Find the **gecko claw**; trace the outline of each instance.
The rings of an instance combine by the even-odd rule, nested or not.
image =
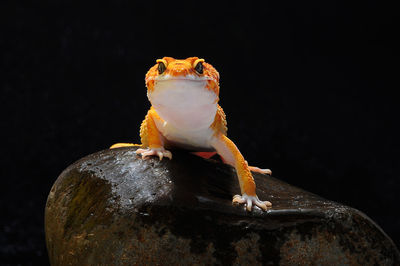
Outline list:
[[[158,156],[160,161],[165,157],[169,158],[171,161],[172,157],[172,153],[170,151],[166,150],[163,148],[147,148],[145,149],[138,149],[136,150],[136,154],[140,154],[142,157],[142,159],[146,159],[149,156],[154,156],[152,155]]]
[[[265,211],[272,206],[271,202],[267,201],[263,201],[259,200],[257,196],[248,196],[248,195],[244,193],[241,197],[241,195],[235,195],[233,198],[232,202],[234,205],[245,204],[246,204],[246,208],[249,213],[252,209],[253,204],[258,207]]]
[[[165,158],[166,157],[170,159],[171,161],[172,157],[172,153],[170,151],[166,150],[165,149],[163,154]]]

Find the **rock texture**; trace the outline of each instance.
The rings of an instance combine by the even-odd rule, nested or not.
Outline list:
[[[259,198],[273,202],[273,208],[266,213],[258,210],[248,213],[241,206],[231,206],[232,195],[240,192],[232,167],[210,160],[205,160],[183,151],[173,151],[173,160],[141,159],[135,155],[135,148],[122,148],[113,150],[106,150],[87,156],[67,168],[58,178],[49,194],[45,214],[46,239],[51,265],[262,265],[391,265],[400,263],[399,252],[389,237],[369,218],[357,210],[322,198],[287,184],[272,177],[255,174]]]

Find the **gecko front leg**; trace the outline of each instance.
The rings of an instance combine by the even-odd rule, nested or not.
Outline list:
[[[155,119],[161,119],[152,107],[148,112],[141,126],[140,130],[140,134],[142,142],[142,148],[136,150],[136,154],[140,154],[144,159],[148,157],[153,155],[158,156],[161,161],[165,157],[172,159],[172,153],[164,148],[164,139],[163,137],[157,128],[155,123]]]
[[[256,192],[256,186],[254,180],[247,163],[240,152],[236,146],[229,138],[222,134],[218,134],[212,138],[212,145],[225,162],[235,167],[242,195],[235,195],[233,198],[233,204],[245,204],[248,211],[252,211],[252,206],[255,205],[265,211],[267,208],[272,206],[271,202],[267,201],[262,201],[257,197]]]

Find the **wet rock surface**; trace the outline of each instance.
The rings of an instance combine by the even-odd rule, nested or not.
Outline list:
[[[221,163],[200,158],[183,151],[173,151],[173,161],[153,159],[143,160],[135,154],[135,148],[121,148],[112,150],[105,150],[88,156],[71,165],[58,177],[49,194],[45,214],[46,241],[51,265],[248,265],[291,265],[295,264],[344,265],[387,265],[400,264],[399,252],[389,237],[372,221],[358,210],[324,199],[271,177],[254,173],[259,198],[273,202],[273,208],[266,212],[256,209],[251,213],[246,212],[243,206],[231,206],[232,196],[240,192],[237,180],[232,168]]]

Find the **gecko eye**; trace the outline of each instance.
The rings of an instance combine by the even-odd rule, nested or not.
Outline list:
[[[163,74],[161,73],[165,72],[166,68],[165,64],[161,61],[159,62],[158,63],[158,70],[159,74]]]
[[[194,68],[197,73],[199,74],[203,74],[203,66],[202,61],[199,61],[195,66],[195,68]]]

